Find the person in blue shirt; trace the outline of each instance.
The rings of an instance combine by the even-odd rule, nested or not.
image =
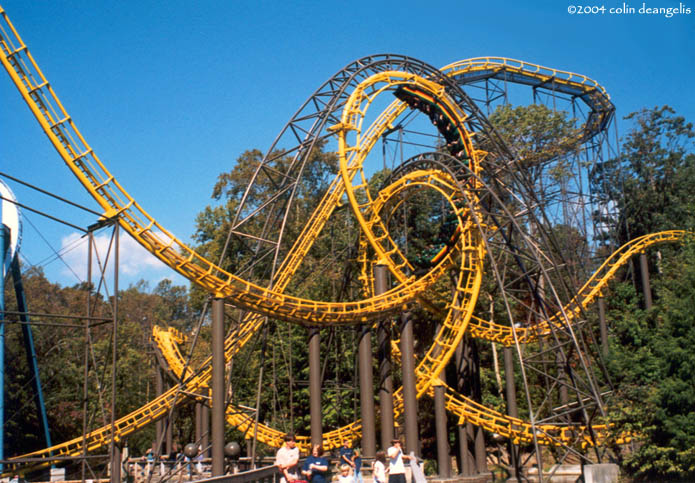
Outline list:
[[[326,477],[329,464],[327,459],[323,457],[324,451],[322,445],[317,444],[312,447],[312,454],[306,459],[302,468],[302,474],[306,476],[307,480],[313,483],[326,483]]]
[[[351,440],[345,440],[342,446],[339,451],[339,465],[345,464],[349,465],[351,469],[355,469],[354,455],[354,451],[351,447]]]
[[[354,477],[355,483],[363,483],[363,478],[361,473],[362,459],[361,454],[359,449],[355,449],[354,454],[353,461],[355,465],[354,468]]]

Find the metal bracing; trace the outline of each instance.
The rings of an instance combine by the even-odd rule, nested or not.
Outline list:
[[[470,422],[514,441],[532,444],[540,464],[542,445],[552,445],[585,459],[585,447],[602,445],[607,435],[601,379],[595,368],[595,349],[586,310],[617,271],[635,252],[655,244],[683,239],[684,232],[666,232],[639,239],[617,251],[580,287],[573,267],[558,238],[557,225],[587,225],[587,212],[593,200],[584,166],[604,155],[614,109],[604,88],[588,77],[504,58],[469,59],[438,69],[410,57],[392,54],[368,56],[347,65],[316,90],[281,131],[265,155],[255,163],[218,263],[202,258],[165,229],[128,195],[85,141],[1,8],[0,60],[59,155],[102,208],[104,218],[115,222],[155,256],[211,294],[246,312],[226,336],[223,359],[228,364],[268,321],[283,321],[314,327],[369,325],[417,305],[433,313],[441,321],[429,349],[422,351],[414,368],[417,397],[433,396],[435,386],[443,389],[446,407],[464,423]],[[511,86],[531,88],[533,99],[557,106],[564,102],[579,119],[577,138],[581,155],[568,154],[571,177],[558,184],[556,191],[544,192],[515,156],[513,146],[506,146],[483,113],[508,100]],[[440,376],[465,334],[514,347],[523,390],[522,419],[494,411],[442,384]],[[358,255],[361,291],[328,301],[307,299],[290,291],[304,260],[340,206],[345,207],[359,231]],[[51,455],[76,455],[109,444],[167,415],[180,400],[179,394],[198,394],[209,386],[212,375],[210,359],[197,368],[187,367],[177,346],[182,340],[179,334],[154,327],[152,333],[165,360],[181,382],[140,409],[79,438],[30,455],[50,461]],[[413,236],[401,222],[408,207],[426,192],[441,198],[442,213],[451,217],[453,230],[436,253],[421,261],[413,260],[408,241]],[[376,193],[370,190],[370,154],[378,141],[397,131],[399,149],[418,149],[419,155],[399,162],[388,180]],[[296,202],[303,199],[306,177],[326,153],[334,155],[335,168],[326,175],[324,192],[294,237],[289,237]],[[280,446],[283,432],[260,424],[257,413],[231,400],[225,410],[226,422],[272,446]],[[361,434],[360,420],[322,435],[328,448]],[[395,283],[375,292],[374,264],[386,267]],[[482,290],[496,300],[494,316],[476,307]],[[394,390],[394,412],[397,418],[403,413],[403,390]],[[438,283],[453,274],[451,283],[443,292]],[[581,238],[590,239],[594,231],[581,228]],[[305,447],[310,442],[305,435],[298,442]],[[533,381],[543,381],[540,393]]]

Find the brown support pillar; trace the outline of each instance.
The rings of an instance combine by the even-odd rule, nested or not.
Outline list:
[[[471,476],[475,474],[474,456],[469,449],[470,444],[473,440],[473,427],[471,423],[464,423],[460,422],[457,426],[457,434],[459,442],[459,457],[460,465],[459,472],[465,476]],[[470,388],[466,388],[466,372],[468,360],[465,353],[467,350],[466,340],[464,337],[455,352],[456,375],[456,387],[458,392],[470,397]]]
[[[92,315],[91,302],[92,280],[92,254],[94,246],[93,232],[90,231],[88,237],[88,271],[87,278],[88,282],[87,295],[87,318],[85,322],[84,349],[85,347],[84,358],[83,393],[83,421],[82,444],[81,479],[84,482],[86,478],[87,452],[87,444],[86,442],[88,414],[88,387],[90,336],[90,318]]]
[[[448,440],[447,419],[445,404],[445,389],[443,385],[439,384],[434,387],[435,422],[437,447],[438,476],[441,478],[451,478],[451,469]]]
[[[163,387],[163,382],[162,371],[157,362],[155,369],[155,390],[158,397],[164,392]],[[156,429],[155,440],[158,445],[161,440],[162,442],[162,436],[163,430],[165,423],[165,418],[161,418],[156,421]],[[161,448],[155,448],[156,451],[161,454]]]
[[[111,426],[111,441],[110,446],[112,475],[111,476],[111,483],[120,483],[120,449],[115,439],[116,434],[115,430],[116,412],[116,385],[117,357],[118,313],[119,283],[119,260],[120,256],[119,225],[115,223],[114,228],[114,236],[115,240],[114,247],[114,264],[113,271],[114,275],[113,302],[113,323],[112,356],[112,363]],[[114,476],[117,471],[117,478]]]
[[[203,457],[211,457],[211,451],[209,447],[210,443],[210,416],[209,397],[210,393],[209,388],[205,388],[202,392],[203,396],[207,397],[207,402],[204,402],[201,406],[201,432],[202,434],[201,445],[203,449]]]
[[[373,375],[372,371],[373,361],[371,338],[371,331],[369,325],[365,325],[360,329],[359,350],[359,373],[360,395],[360,407],[362,423],[362,458],[371,459],[375,457],[376,449],[376,437],[373,382]]]
[[[606,317],[605,300],[603,297],[599,297],[598,303],[599,311],[599,322],[601,342],[601,348],[603,356],[607,356],[609,348],[608,341],[608,335]]]
[[[171,455],[173,452],[173,426],[175,418],[173,413],[170,412],[171,417],[167,416],[166,420],[166,433],[165,437],[166,439],[166,451],[167,455]]]
[[[198,445],[202,444],[202,405],[200,402],[196,402],[195,405],[195,443]]]
[[[321,394],[320,343],[320,328],[310,328],[308,333],[309,341],[309,364],[310,372],[309,376],[310,382],[309,387],[310,405],[311,444],[322,444],[322,436],[323,432],[322,425]]]
[[[514,376],[513,351],[511,347],[504,347],[503,353],[504,355],[505,381],[505,388],[507,408],[507,414],[512,417],[517,418],[518,414]],[[517,473],[518,463],[518,447],[511,442],[511,439],[509,443],[510,462],[515,474]]]
[[[122,453],[120,443],[114,443],[114,449],[113,458],[111,462],[111,472],[110,479],[111,483],[121,483],[122,480],[121,475],[121,463]]]
[[[379,322],[377,332],[379,371],[379,386],[380,418],[381,448],[388,448],[394,436],[393,403],[393,386],[391,370],[391,342],[388,329],[386,322]],[[382,294],[388,290],[387,277],[387,267],[383,265],[375,265],[374,269],[375,285],[375,294],[378,295]]]
[[[652,296],[650,284],[650,280],[649,271],[646,254],[641,253],[639,258],[640,264],[640,269],[642,284],[643,293],[645,304],[645,309],[650,310],[652,307]]]
[[[470,346],[468,364],[471,372],[472,388],[471,388],[473,399],[480,404],[482,397],[480,381],[480,368],[476,340],[468,340],[467,343]],[[476,466],[478,473],[487,473],[487,465],[486,450],[483,429],[478,426],[474,426],[475,440],[475,454]]]
[[[412,452],[419,457],[419,443],[417,417],[417,407],[414,352],[413,317],[410,312],[404,312],[401,316],[401,358],[405,423],[405,430],[406,446],[405,453],[409,454]]]
[[[569,402],[568,390],[567,385],[567,380],[566,363],[562,353],[560,351],[556,351],[556,357],[557,373],[558,383],[559,387],[558,388],[560,404],[566,409]],[[570,417],[566,416],[564,421],[569,422],[569,418]]]
[[[224,300],[220,298],[214,298],[212,304],[212,457],[211,477],[222,476],[224,472],[225,402],[225,389],[224,332]]]
[[[478,426],[473,426],[475,435],[475,452],[476,468],[479,474],[485,473],[489,470],[487,469],[486,450],[483,429]]]

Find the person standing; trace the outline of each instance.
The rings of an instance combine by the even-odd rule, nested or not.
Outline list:
[[[392,446],[388,448],[387,455],[389,459],[389,470],[388,483],[406,483],[404,460],[409,460],[410,456],[403,454],[401,442],[398,438],[391,441]]]
[[[355,469],[354,452],[351,446],[351,441],[345,440],[342,446],[339,451],[339,462],[342,466],[342,464],[346,464],[350,466],[353,470]]]
[[[318,444],[313,446],[311,455],[305,460],[302,470],[302,474],[312,483],[325,483],[329,464],[327,459],[323,457],[324,451],[322,445]]]
[[[376,452],[375,459],[372,469],[373,471],[373,478],[375,483],[386,483],[386,453],[382,450]]]
[[[297,480],[297,467],[299,459],[299,450],[296,446],[295,437],[291,434],[287,434],[284,438],[285,444],[277,451],[275,463],[282,474],[281,483],[288,483]]]
[[[361,452],[360,454],[360,449],[355,449],[353,458],[354,466],[354,475],[355,483],[364,483],[361,471],[362,461]]]

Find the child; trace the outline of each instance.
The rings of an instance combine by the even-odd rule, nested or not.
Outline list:
[[[373,477],[375,483],[386,483],[386,455],[383,450],[377,452],[375,456],[375,460],[373,464]]]
[[[352,475],[350,473],[351,467],[347,464],[342,464],[340,467],[340,473],[338,477],[338,482],[341,483],[354,483],[354,479]]]

